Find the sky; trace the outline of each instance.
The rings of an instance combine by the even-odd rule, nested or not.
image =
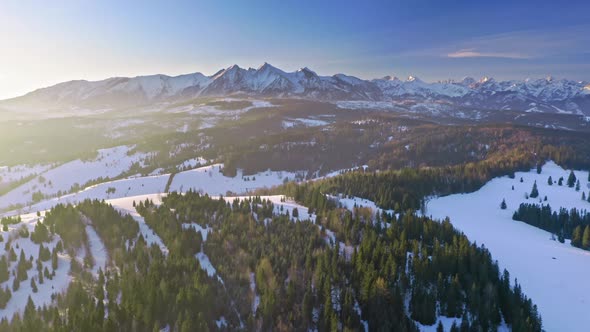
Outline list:
[[[0,99],[14,97],[39,88],[74,79],[98,80],[114,76],[133,76],[155,74],[175,75],[194,72],[210,75],[233,64],[255,68],[266,62],[290,72],[306,66],[323,75],[344,73],[367,79],[391,75],[403,78],[412,75],[427,81],[489,76],[499,79],[519,79],[549,76],[590,81],[590,1],[471,1],[449,0],[365,1],[300,0],[198,1],[24,0],[0,1]]]

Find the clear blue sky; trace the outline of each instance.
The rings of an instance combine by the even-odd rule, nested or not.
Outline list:
[[[235,63],[243,67],[257,67],[265,61],[289,71],[307,66],[322,74],[329,75],[341,72],[367,78],[395,75],[402,77],[414,75],[427,80],[489,75],[500,79],[552,76],[590,81],[590,1],[448,1],[438,0],[376,1],[289,1],[285,0],[215,1],[37,1],[0,1],[0,98],[15,96],[36,88],[71,79],[99,79],[111,76],[131,76],[156,73],[177,74],[199,71],[208,75]]]

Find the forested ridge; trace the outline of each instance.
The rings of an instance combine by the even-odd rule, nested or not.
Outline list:
[[[167,329],[174,331],[236,330],[362,330],[365,323],[371,331],[418,331],[418,324],[435,325],[439,316],[456,317],[460,323],[453,327],[452,331],[488,331],[506,323],[515,331],[541,331],[541,321],[536,308],[505,271],[501,272],[486,249],[471,243],[447,221],[438,222],[408,212],[399,215],[375,214],[369,209],[345,210],[327,202],[312,209],[315,220],[296,221],[287,211],[283,212],[269,201],[258,197],[230,202],[190,192],[183,195],[172,193],[158,206],[149,201],[136,202],[137,210],[169,250],[164,254],[157,245],[148,246],[132,218],[124,216],[102,201],[86,201],[77,207],[60,205],[52,210],[44,223],[48,228],[48,234],[59,233],[63,240],[64,250],[84,245],[87,240],[73,236],[78,230],[61,228],[59,219],[81,224],[80,214],[89,218],[108,249],[109,265],[94,278],[79,268],[71,272],[76,275],[67,292],[56,297],[57,306],[37,308],[31,300],[23,314],[0,323],[0,330],[13,331],[49,330],[54,331],[139,331]],[[196,254],[207,256],[216,271],[211,276],[200,267]],[[207,230],[207,236],[186,225],[196,225]]]

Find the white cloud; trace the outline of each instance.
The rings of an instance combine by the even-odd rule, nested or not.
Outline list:
[[[542,58],[561,55],[572,54],[578,54],[588,52],[590,43],[590,35],[586,32],[590,29],[590,25],[583,25],[552,29],[517,31],[478,37],[458,42],[454,45],[442,47],[435,51],[439,56],[453,58],[466,58],[483,57],[498,58],[521,59]]]
[[[453,58],[464,58],[485,57],[498,58],[521,59],[528,59],[532,57],[532,56],[525,54],[512,53],[492,52],[481,52],[474,49],[461,49],[461,50],[453,52],[447,54],[448,57]]]

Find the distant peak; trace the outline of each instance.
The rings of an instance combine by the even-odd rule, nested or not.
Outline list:
[[[237,64],[235,64],[231,66],[226,69],[226,71],[236,70],[241,69]]]
[[[479,81],[479,83],[493,82],[494,80],[493,78],[486,76],[482,77]]]
[[[263,62],[265,63],[258,68],[259,72],[260,70],[271,69],[275,69],[277,68],[273,66],[267,62]]]
[[[299,68],[298,72],[301,72],[307,75],[317,76],[317,74],[313,71],[307,67],[304,67],[300,69]]]
[[[552,75],[548,75],[546,78],[547,83],[548,82],[552,82],[554,81],[554,77]]]
[[[461,83],[466,85],[470,85],[476,82],[474,78],[467,76],[462,79]]]
[[[418,77],[410,75],[410,77],[409,75],[406,81],[409,82],[421,82],[421,81]]]
[[[382,78],[382,80],[391,81],[399,81],[399,78],[395,76],[387,75]]]

